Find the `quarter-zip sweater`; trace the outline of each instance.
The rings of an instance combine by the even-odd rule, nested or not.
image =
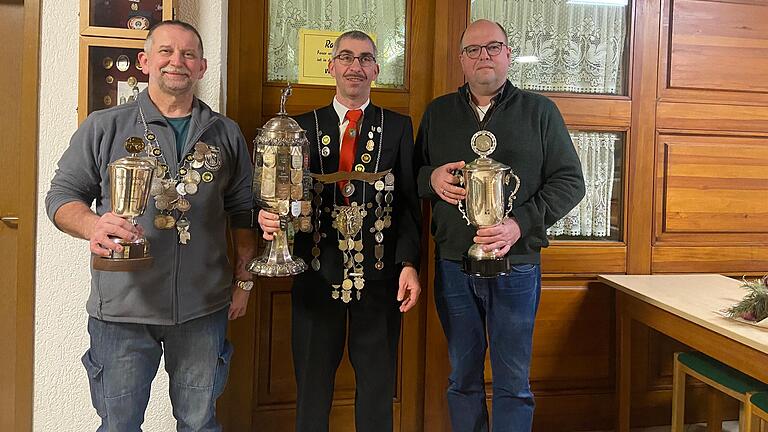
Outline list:
[[[540,263],[540,248],[548,246],[546,229],[564,216],[581,201],[585,193],[581,164],[561,115],[555,104],[546,97],[519,89],[507,81],[501,92],[492,99],[492,104],[481,122],[472,103],[468,83],[459,88],[457,92],[441,96],[430,103],[423,116],[416,139],[416,152],[419,196],[430,200],[432,208],[432,232],[436,245],[436,258],[459,261],[473,243],[477,228],[466,223],[457,207],[441,199],[431,187],[430,178],[433,170],[447,163],[459,161],[471,162],[478,157],[471,149],[470,142],[473,135],[480,130],[492,131],[497,140],[497,147],[490,157],[509,166],[520,179],[521,184],[510,216],[516,219],[520,227],[521,237],[511,248],[508,255],[513,264]]]
[[[221,168],[213,172],[212,182],[201,182],[196,194],[186,196],[192,207],[184,216],[189,220],[191,239],[187,245],[179,244],[177,229],[157,230],[152,222],[157,212],[154,198],[150,196],[145,213],[137,219],[150,243],[150,253],[154,258],[153,266],[146,270],[131,272],[104,272],[91,269],[91,290],[86,307],[89,315],[107,321],[168,325],[181,323],[221,310],[231,302],[232,270],[227,254],[227,221],[233,228],[250,227],[253,206],[252,189],[252,168],[245,141],[238,126],[231,120],[213,111],[195,97],[186,141],[182,147],[182,156],[194,151],[194,144],[200,141],[220,149]],[[80,201],[90,205],[95,202],[96,213],[101,215],[111,210],[110,182],[108,172],[108,163],[129,155],[123,145],[127,137],[144,137],[145,130],[138,111],[141,106],[150,131],[156,135],[173,177],[181,166],[177,155],[174,131],[144,91],[138,96],[137,101],[92,113],[76,131],[61,158],[46,198],[46,212],[53,222],[57,210],[67,202]]]

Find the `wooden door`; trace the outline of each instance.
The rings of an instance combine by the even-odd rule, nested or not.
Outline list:
[[[6,0],[0,2],[0,57],[7,60],[0,70],[0,82],[6,83],[3,87],[3,100],[0,105],[0,198],[0,346],[4,347],[0,352],[0,431],[31,431],[32,422],[33,318],[34,250],[36,187],[37,81],[39,14],[39,2]]]
[[[236,350],[227,391],[219,404],[219,413],[227,431],[292,431],[295,414],[295,385],[290,345],[290,279],[264,279],[258,281],[252,295],[248,316],[233,323],[230,336]],[[227,114],[238,122],[247,140],[252,140],[260,127],[277,112],[283,83],[268,82],[265,75],[267,48],[266,29],[268,17],[267,2],[239,1],[229,2],[229,40],[227,104]],[[406,82],[403,89],[374,89],[371,100],[378,105],[411,116],[416,127],[426,105],[432,99],[432,57],[434,0],[422,1],[406,1]],[[424,323],[427,301],[423,296],[417,307],[404,316],[399,353],[396,397],[392,400],[396,431],[416,431],[422,429],[424,357]],[[330,428],[335,431],[354,431],[354,375],[346,355],[337,374]],[[291,114],[298,114],[330,103],[335,92],[332,86],[294,85],[293,96],[288,99],[287,111]],[[425,222],[424,245],[428,236],[428,227]],[[422,285],[426,283],[426,271],[422,271]],[[426,269],[426,253],[421,267]]]

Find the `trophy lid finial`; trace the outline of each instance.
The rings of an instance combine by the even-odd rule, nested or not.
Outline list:
[[[282,89],[281,93],[280,110],[277,114],[278,115],[287,115],[286,106],[286,102],[288,97],[291,96],[292,92],[292,88],[290,82],[287,82],[287,87]]]
[[[124,146],[127,152],[131,153],[133,155],[143,152],[145,148],[145,143],[143,139],[139,137],[128,137],[124,143]]]

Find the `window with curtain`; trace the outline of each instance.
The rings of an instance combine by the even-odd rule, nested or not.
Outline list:
[[[547,234],[552,238],[562,239],[607,240],[621,240],[621,163],[623,152],[623,134],[609,132],[569,131],[582,165],[586,189],[585,197],[571,212],[548,229]]]
[[[405,30],[406,7],[405,0],[269,0],[269,33],[267,63],[267,77],[269,81],[289,81],[296,82],[299,72],[298,34],[300,29],[341,31],[359,30],[373,36],[378,48],[377,59],[380,66],[380,72],[375,86],[400,88],[404,86],[405,54],[406,39]]]
[[[482,18],[498,22],[504,26],[509,36],[509,44],[515,58],[508,75],[511,81],[518,87],[537,91],[603,94],[624,94],[625,66],[625,52],[627,32],[627,0],[471,0],[471,17],[473,21]]]

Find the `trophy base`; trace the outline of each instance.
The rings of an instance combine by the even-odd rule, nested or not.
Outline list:
[[[289,261],[281,263],[271,263],[264,259],[253,260],[248,266],[247,270],[251,273],[257,276],[270,277],[280,277],[293,276],[304,272],[308,267],[302,258],[293,258],[293,261]]]
[[[477,259],[464,254],[462,261],[463,266],[462,271],[471,276],[488,278],[508,274],[511,268],[511,264],[508,257]]]
[[[129,272],[143,270],[151,267],[154,260],[150,255],[146,257],[138,258],[130,258],[126,259],[118,258],[94,257],[92,262],[94,270],[117,272]]]

